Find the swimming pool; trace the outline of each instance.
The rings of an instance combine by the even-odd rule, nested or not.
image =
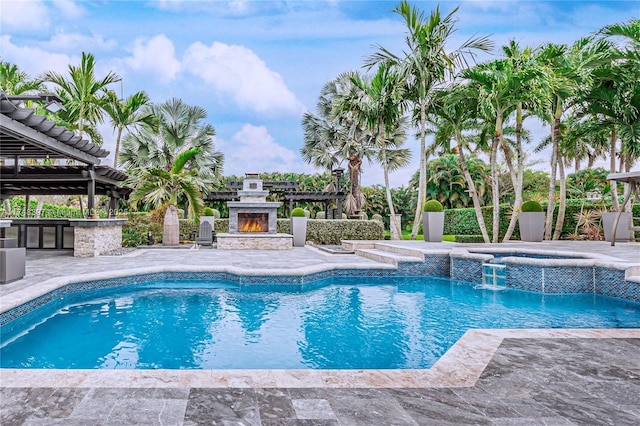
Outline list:
[[[497,293],[489,290],[474,290],[472,285],[448,279],[424,277],[331,277],[300,286],[282,285],[238,285],[222,280],[171,280],[153,281],[89,291],[55,300],[3,326],[0,351],[0,367],[7,368],[121,369],[401,369],[431,367],[469,328],[617,328],[640,327],[640,304],[594,295],[545,295],[512,290]]]

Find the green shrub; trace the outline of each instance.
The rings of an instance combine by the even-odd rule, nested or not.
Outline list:
[[[291,213],[291,216],[294,217],[305,217],[306,215],[305,210],[301,208],[294,208]]]
[[[221,218],[221,214],[219,210],[215,209],[211,209],[212,211],[212,217],[213,215],[215,219],[219,219]]]
[[[482,235],[456,235],[455,238],[455,242],[460,243],[483,243],[484,241]]]
[[[423,211],[426,212],[441,212],[443,211],[443,207],[441,203],[439,201],[435,200],[429,200],[424,203],[423,207]]]
[[[384,229],[381,222],[375,221],[353,220],[323,220],[314,219],[307,221],[307,233],[306,240],[318,244],[340,244],[340,240],[379,240],[383,239]],[[290,224],[290,220],[286,219],[278,219],[277,224],[277,232],[282,233],[291,233]]]
[[[122,234],[122,243],[124,247],[129,247],[146,246],[148,242],[148,232],[151,232],[155,243],[158,243],[162,241],[163,231],[163,226],[152,220],[149,214],[145,212],[130,212],[127,216],[127,222],[123,225]]]
[[[371,220],[382,222],[383,222],[383,219],[381,215],[379,214],[373,214],[371,218]]]
[[[212,208],[208,207],[205,207],[204,210],[204,216],[214,216],[214,212]]]
[[[521,207],[521,210],[523,213],[528,212],[542,212],[544,211],[542,206],[539,202],[532,200],[523,203]]]

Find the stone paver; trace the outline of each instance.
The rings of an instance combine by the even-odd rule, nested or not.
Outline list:
[[[570,425],[640,425],[640,356],[628,357],[640,344],[640,339],[572,339],[569,345],[564,339],[505,339],[474,387],[461,388],[377,389],[264,388],[224,389],[185,388],[173,389],[1,388],[0,393],[0,422],[3,426],[24,425],[221,425]]]

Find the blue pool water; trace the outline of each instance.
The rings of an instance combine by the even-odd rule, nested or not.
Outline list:
[[[322,280],[304,287],[292,286],[287,291],[281,286],[237,286],[221,281],[158,281],[87,292],[48,304],[2,328],[0,352],[0,366],[5,368],[138,369],[233,369],[264,368],[359,369],[428,368],[470,328],[609,328],[640,327],[640,304],[592,295],[555,296],[509,290],[500,292],[474,289],[471,285],[440,278],[371,278],[347,277]]]

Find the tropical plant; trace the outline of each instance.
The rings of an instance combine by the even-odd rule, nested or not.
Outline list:
[[[433,92],[444,83],[447,74],[452,75],[456,67],[467,66],[467,57],[472,57],[476,51],[489,51],[494,47],[487,37],[471,38],[454,51],[445,47],[455,30],[455,21],[454,16],[458,9],[456,8],[443,18],[437,6],[426,20],[424,13],[407,1],[402,1],[392,10],[404,19],[407,30],[406,44],[408,48],[401,57],[380,46],[377,52],[369,58],[367,65],[371,67],[388,60],[400,66],[407,86],[407,97],[414,106],[413,117],[419,128],[420,151],[419,185],[416,211],[411,234],[411,240],[416,238],[420,224],[420,209],[423,204],[426,186],[426,151],[427,113]]]
[[[69,129],[76,130],[81,136],[85,133],[90,136],[93,143],[97,145],[102,145],[102,137],[97,129],[97,124],[102,123],[104,118],[104,112],[103,108],[107,99],[108,86],[121,80],[117,74],[110,72],[102,78],[97,78],[95,74],[95,59],[92,54],[83,52],[79,66],[69,65],[68,69],[69,75],[67,79],[57,72],[51,71],[44,73],[41,79],[45,82],[56,84],[56,93],[64,100],[63,104],[65,108],[57,113],[62,124]]]
[[[198,178],[197,183],[201,192],[207,193],[211,187],[219,181],[224,157],[222,153],[215,150],[213,139],[215,131],[212,125],[201,123],[206,117],[205,109],[195,106],[189,106],[179,99],[174,98],[161,104],[154,104],[144,108],[144,113],[155,116],[157,120],[157,127],[142,126],[130,132],[124,137],[120,154],[121,165],[126,168],[130,178],[128,182],[134,186],[138,186],[137,181],[141,180],[149,168],[155,168],[169,172],[182,154],[197,148],[197,154],[189,156],[185,169],[194,171]]]
[[[20,70],[18,66],[5,61],[0,60],[0,89],[9,95],[13,95],[26,94],[39,91],[43,89],[43,84],[41,80],[37,79],[31,79],[28,74]]]
[[[179,245],[178,198],[183,195],[187,200],[189,217],[193,223],[197,222],[204,207],[201,190],[201,180],[196,169],[186,169],[186,165],[202,152],[200,147],[190,149],[177,155],[168,171],[161,168],[150,168],[141,176],[136,187],[131,194],[129,199],[132,206],[136,207],[142,201],[156,208],[168,204],[164,219],[163,245]]]
[[[383,62],[378,67],[372,78],[366,78],[358,74],[352,74],[350,78],[354,88],[347,94],[341,96],[336,109],[336,114],[350,113],[355,115],[357,119],[367,123],[368,128],[372,133],[374,143],[378,150],[378,162],[382,165],[385,185],[387,203],[389,207],[392,226],[397,229],[397,235],[401,235],[400,225],[396,218],[391,193],[389,178],[389,172],[407,164],[410,158],[410,151],[401,147],[404,142],[406,119],[403,115],[406,104],[405,96],[401,75],[391,62]]]
[[[441,203],[439,201],[435,200],[427,200],[423,205],[422,211],[425,212],[441,212],[443,211],[443,207]]]
[[[114,154],[114,160],[113,167],[117,169],[121,138],[124,130],[130,131],[140,126],[149,126],[152,130],[157,124],[155,116],[147,110],[143,112],[141,109],[149,104],[149,96],[144,92],[137,92],[123,100],[118,98],[114,91],[108,91],[106,97],[106,101],[102,107],[110,118],[112,126],[117,133]]]

